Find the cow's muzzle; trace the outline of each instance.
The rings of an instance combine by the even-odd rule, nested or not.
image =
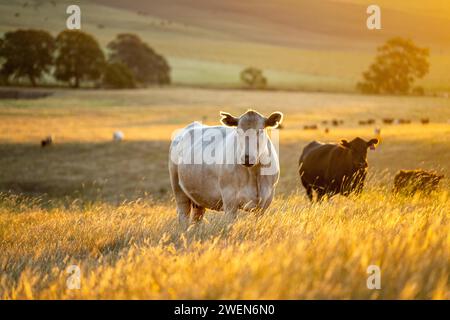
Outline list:
[[[242,165],[248,168],[255,166],[255,164],[245,163]]]
[[[246,167],[252,167],[257,164],[255,163],[257,162],[255,158],[253,157],[248,156],[250,155],[245,155],[244,158],[244,160],[242,164]]]

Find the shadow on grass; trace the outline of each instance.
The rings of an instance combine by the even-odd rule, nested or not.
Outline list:
[[[132,141],[93,143],[57,143],[48,148],[42,148],[37,144],[0,144],[0,191],[19,195],[39,197],[48,200],[70,203],[74,201],[89,202],[98,201],[116,204],[141,198],[162,201],[168,200],[172,196],[167,165],[169,141]],[[367,180],[367,185],[392,185],[392,178],[398,170],[420,168],[432,170],[448,175],[450,161],[447,144],[436,144],[430,145],[417,142],[405,141],[391,143],[386,139],[376,151],[368,154],[369,174],[372,178]],[[281,172],[276,191],[276,195],[288,195],[297,190],[303,190],[298,176],[298,160],[303,148],[309,141],[299,139],[298,142],[282,143],[279,151]]]
[[[132,200],[143,197],[160,198],[167,198],[170,187],[167,165],[169,143],[165,141],[125,141],[118,143],[111,142],[101,143],[58,143],[46,148],[42,148],[38,145],[24,144],[0,144],[0,192],[5,192],[27,196],[34,196],[49,200],[66,200],[70,202],[76,199],[83,201],[105,201],[111,203],[119,203],[125,200]]]

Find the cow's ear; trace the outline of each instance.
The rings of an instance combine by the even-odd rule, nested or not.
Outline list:
[[[274,128],[278,127],[281,123],[283,119],[283,114],[280,112],[273,112],[265,121],[265,127],[269,127]]]
[[[378,144],[379,140],[375,138],[373,139],[372,139],[368,142],[367,143],[367,147],[371,149],[371,150],[375,150],[375,146]]]
[[[343,139],[341,141],[341,145],[345,147],[350,148],[351,146],[349,142],[347,140]]]
[[[220,121],[223,125],[233,127],[237,126],[238,124],[239,119],[235,117],[228,113],[224,112],[220,112],[220,114],[222,117]]]

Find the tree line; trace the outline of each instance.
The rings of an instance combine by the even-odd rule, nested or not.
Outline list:
[[[55,79],[66,83],[72,87],[77,88],[85,83],[92,86],[111,88],[132,88],[149,85],[162,85],[171,84],[170,67],[165,57],[156,52],[136,35],[132,34],[120,34],[106,46],[109,52],[105,55],[98,42],[92,35],[79,30],[65,30],[59,33],[55,39],[48,31],[30,29],[26,30],[7,31],[0,40],[0,83],[7,84],[20,80],[27,79],[32,86],[36,86],[45,76],[51,76]]]
[[[170,67],[166,59],[156,52],[136,35],[127,33],[117,35],[115,39],[108,43],[106,56],[96,40],[93,36],[79,30],[64,30],[54,38],[48,31],[30,29],[7,32],[0,40],[0,84],[6,84],[26,78],[32,86],[36,86],[44,76],[49,75],[75,88],[81,87],[82,83],[109,88],[132,88],[150,85],[165,85],[171,83]],[[368,94],[423,94],[424,90],[419,86],[414,86],[415,81],[424,77],[429,71],[429,49],[419,47],[410,40],[397,37],[389,40],[378,48],[375,60],[362,75],[362,79],[356,86],[358,91]],[[260,69],[253,67],[247,67],[240,74],[240,78],[245,87],[252,89],[266,89],[268,80]]]
[[[367,94],[385,94],[404,95],[408,94],[423,95],[425,90],[420,86],[415,85],[416,80],[423,78],[428,73],[430,68],[429,59],[429,49],[417,46],[412,40],[399,37],[395,37],[387,41],[382,45],[377,48],[377,54],[373,62],[366,71],[362,72],[362,80],[357,83],[356,89],[362,93]],[[247,88],[254,89],[263,89],[267,87],[268,81],[264,75],[262,70],[254,67],[248,67],[241,72],[240,76],[243,83]]]

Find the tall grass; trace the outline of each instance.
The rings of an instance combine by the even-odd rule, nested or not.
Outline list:
[[[102,203],[84,205],[78,201],[68,206],[56,204],[45,206],[39,201],[1,194],[0,202],[0,299],[268,299],[364,298],[375,299],[449,299],[450,198],[445,190],[430,196],[417,196],[413,198],[396,197],[384,188],[372,188],[359,197],[344,198],[336,197],[326,202],[310,205],[303,195],[294,194],[276,199],[267,214],[260,218],[242,212],[233,224],[226,220],[221,213],[207,212],[204,221],[184,232],[178,228],[173,203],[157,204],[140,200],[115,206]],[[381,270],[381,290],[369,290],[366,286],[368,265],[378,265]],[[69,290],[66,283],[69,276],[66,271],[68,265],[78,265],[81,270],[81,288]]]
[[[449,299],[450,211],[449,183],[450,145],[450,100],[439,98],[381,97],[349,95],[230,91],[226,90],[156,89],[128,91],[57,91],[54,96],[34,101],[0,100],[0,192],[8,192],[0,195],[0,299],[99,298],[342,298]],[[172,131],[197,119],[210,124],[218,124],[220,110],[239,114],[252,107],[265,114],[280,110],[285,114],[284,128],[280,133],[280,154],[281,174],[274,201],[266,215],[260,218],[242,212],[234,223],[225,220],[222,213],[208,212],[203,222],[183,232],[178,227],[167,171],[167,152]],[[337,141],[358,136],[367,139],[374,137],[373,126],[357,126],[358,120],[374,117],[382,128],[382,141],[377,150],[369,153],[369,178],[361,198],[336,197],[320,204],[310,205],[300,188],[297,165],[302,147],[312,140]],[[391,194],[393,174],[398,170],[416,168],[435,170],[447,176],[438,192],[430,196],[396,197]],[[379,265],[381,272],[381,290],[369,290],[366,285],[369,265]],[[81,288],[69,291],[67,267],[78,265],[81,272]],[[410,125],[394,126],[381,125],[382,117],[409,118],[414,122]],[[321,120],[345,119],[345,124],[325,132]],[[48,134],[55,134],[55,145],[42,149],[38,142]],[[126,139],[119,144],[111,142],[113,130],[123,130]],[[303,124],[319,123],[320,130],[304,131]],[[425,127],[418,122],[421,117],[430,117],[431,123]]]

